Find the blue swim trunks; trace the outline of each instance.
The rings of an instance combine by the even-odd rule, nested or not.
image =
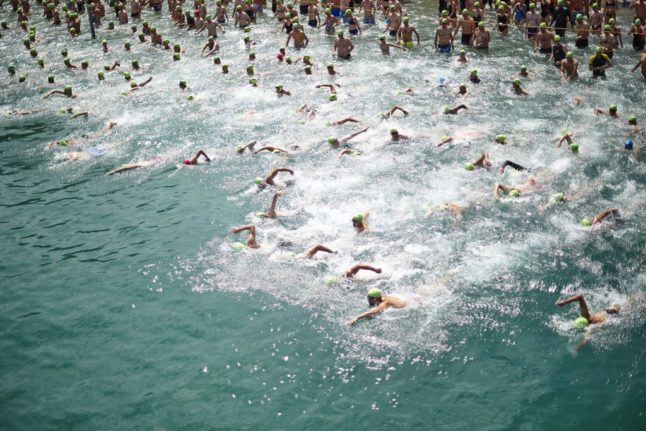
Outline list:
[[[374,16],[367,16],[365,17],[364,18],[364,24],[376,24]]]
[[[339,8],[332,8],[331,10],[331,14],[337,18],[341,16],[341,9]]]
[[[445,44],[447,45],[438,45],[437,49],[442,53],[447,53],[447,54],[451,52],[451,45],[449,44]]]

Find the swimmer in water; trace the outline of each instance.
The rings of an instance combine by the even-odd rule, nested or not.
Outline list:
[[[342,138],[330,137],[327,139],[328,144],[335,148],[336,148],[341,145],[345,144],[352,139],[361,134],[366,132],[368,129],[368,127],[366,127],[362,129],[345,137]]]
[[[190,159],[186,159],[182,161],[182,165],[190,166],[191,165],[197,165],[200,157],[204,157],[206,161],[206,162],[210,162],[211,160],[205,152],[201,149],[196,152],[196,154]]]
[[[353,43],[348,39],[344,37],[344,33],[342,29],[337,32],[337,38],[334,43],[333,48],[333,53],[336,53],[338,58],[345,59],[351,59],[351,52],[353,51],[354,47]]]
[[[263,151],[267,151],[271,152],[275,154],[279,154],[288,155],[288,151],[281,148],[270,146],[263,146],[263,147],[253,152],[253,154],[258,154]]]
[[[619,313],[621,306],[618,304],[614,304],[604,310],[594,314],[590,314],[585,300],[583,294],[577,294],[568,298],[558,300],[555,304],[560,307],[575,302],[579,303],[581,317],[585,318],[588,324],[597,324],[606,321],[609,315],[613,315]]]
[[[145,161],[126,164],[121,165],[120,167],[113,170],[107,173],[106,175],[112,175],[125,172],[132,170],[151,166],[158,163],[162,160],[160,157],[154,157]]]
[[[456,107],[452,108],[448,108],[448,106],[447,106],[443,109],[443,113],[445,114],[449,114],[453,115],[458,114],[458,112],[462,109],[468,109],[466,105],[462,104]]]
[[[352,217],[352,224],[355,229],[357,233],[361,233],[368,229],[368,219],[369,213],[367,212],[365,213],[359,213]]]
[[[256,229],[255,225],[251,224],[250,225],[246,225],[238,227],[233,228],[229,231],[233,234],[236,234],[243,231],[249,231],[249,237],[247,241],[247,248],[257,249],[261,247],[256,241]]]
[[[402,46],[410,50],[414,47],[413,35],[415,35],[417,42],[417,46],[421,45],[420,44],[420,38],[418,33],[414,26],[409,25],[409,17],[405,16],[402,21],[403,25],[398,28],[397,35],[397,39]]]
[[[313,258],[317,252],[323,252],[331,254],[336,254],[337,252],[321,244],[317,244],[308,250],[304,253],[305,257],[309,258]]]
[[[269,218],[274,219],[278,216],[277,215],[276,211],[275,211],[278,199],[283,194],[280,192],[276,192],[273,197],[269,209],[265,212],[263,216],[265,218]]]
[[[444,211],[448,210],[452,213],[456,220],[456,224],[459,224],[461,222],[462,218],[461,214],[462,208],[459,204],[452,202],[447,202],[437,206],[437,209]],[[437,211],[433,208],[429,208],[428,215],[430,216]]]
[[[473,162],[467,162],[464,166],[466,170],[472,170],[477,167],[478,168],[487,168],[492,166],[492,164],[489,159],[488,156],[488,152],[484,151],[480,156],[480,157]]]
[[[368,291],[368,299],[369,307],[375,307],[359,315],[347,322],[348,325],[352,325],[359,320],[374,316],[382,312],[391,307],[400,308],[406,308],[407,302],[395,296],[383,294],[379,289],[373,288]]]
[[[533,177],[528,179],[526,185],[520,186],[515,186],[507,185],[497,182],[494,189],[494,196],[497,201],[500,197],[500,192],[508,193],[512,197],[517,197],[524,193],[530,189],[536,187],[536,181]]]
[[[344,275],[348,278],[352,278],[361,270],[367,270],[380,274],[382,273],[382,269],[368,264],[363,263],[359,263],[354,265],[346,271]]]
[[[295,172],[291,169],[287,168],[274,168],[264,180],[260,177],[256,178],[255,182],[260,189],[263,189],[269,185],[276,186],[274,179],[280,172],[284,172],[288,173],[293,176]]]
[[[73,146],[84,143],[88,140],[98,138],[118,124],[110,121],[109,123],[102,128],[97,131],[82,135],[80,139],[66,139],[50,142],[48,145],[48,149],[56,146],[67,147]]]
[[[393,128],[389,130],[390,135],[390,138],[391,142],[396,142],[410,139],[410,137],[399,133],[397,129]]]
[[[146,85],[152,81],[153,77],[151,76],[145,81],[140,84],[136,84],[134,81],[131,81],[131,89],[127,92],[130,93],[137,91],[141,88],[142,88]]]
[[[641,72],[644,79],[646,79],[646,53],[642,53],[640,56],[638,63],[631,69],[631,72],[633,72],[639,68],[641,67]]]
[[[619,118],[617,111],[618,109],[616,105],[615,104],[611,104],[608,109],[608,115],[612,118]],[[603,110],[599,108],[594,108],[593,111],[596,115],[603,114],[601,115],[605,114],[604,110]]]
[[[352,117],[347,117],[330,123],[328,124],[332,126],[335,125],[342,125],[350,122],[353,123],[359,123],[360,121]]]
[[[75,98],[78,96],[74,94],[73,95],[72,86],[68,85],[66,85],[63,90],[53,90],[46,94],[43,98],[44,99],[48,99],[51,95],[56,94],[60,94],[70,98]]]
[[[517,78],[512,81],[512,89],[515,95],[530,95],[521,87],[521,83],[520,79]]]
[[[386,36],[383,35],[379,37],[379,47],[383,55],[389,55],[390,53],[390,49],[391,47],[396,48],[401,50],[405,50],[407,49],[403,47],[398,45],[386,43]]]
[[[578,78],[578,60],[574,59],[572,51],[568,51],[565,56],[565,59],[561,60],[560,65],[560,70],[561,78],[567,82],[571,81],[573,79]]]
[[[254,146],[258,143],[256,142],[258,141],[254,140],[245,145],[238,145],[236,148],[236,152],[239,154],[243,154],[245,150],[248,150],[249,152],[253,152]]]

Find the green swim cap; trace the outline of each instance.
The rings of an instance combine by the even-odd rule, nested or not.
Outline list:
[[[600,47],[596,47],[595,51],[597,54],[601,54],[602,52],[602,48]]]
[[[568,51],[566,55],[566,58],[571,59],[573,58],[573,53],[572,51]]]
[[[441,24],[443,25],[447,25],[448,23],[448,19],[444,18],[441,20]]]
[[[338,140],[334,137],[331,136],[327,138],[327,143],[331,145],[336,143],[337,141]]]
[[[394,134],[398,133],[398,130],[395,128],[391,128],[389,131],[390,134]]]
[[[72,86],[70,85],[65,85],[64,88],[65,91],[70,91],[71,93],[72,89]]]
[[[535,3],[530,3],[529,7],[530,9],[534,9],[536,7]]]
[[[105,76],[103,71],[99,71],[97,74],[98,79],[100,80],[104,79],[104,75]]]
[[[326,286],[330,287],[338,284],[338,278],[334,276],[328,276],[330,275],[323,277],[323,281]]]
[[[258,84],[257,83],[257,79],[252,77],[252,78],[249,79],[249,83],[252,85]]]
[[[240,145],[236,146],[235,150],[238,154],[242,154],[244,151],[245,147],[243,145]]]
[[[444,17],[448,16],[448,11],[446,10],[442,10],[441,15]],[[394,8],[394,4],[393,6],[390,7],[393,8]]]
[[[303,59],[306,60],[310,60],[311,58],[311,56],[309,55],[304,55]]]
[[[641,25],[641,20],[640,18],[636,18],[634,23],[637,25]]]
[[[346,9],[344,13],[346,15],[347,15],[352,13],[352,10],[350,9]]]
[[[352,221],[355,222],[362,222],[364,219],[364,215],[362,214],[356,214],[356,215],[352,217]]]
[[[253,70],[253,65],[249,64],[246,69],[249,70]]]
[[[254,181],[256,185],[260,185],[264,183],[264,179],[260,177],[256,177],[254,180]]]
[[[520,79],[516,78],[511,82],[516,85],[520,85],[521,83]]]
[[[520,70],[523,71],[523,70],[527,70],[527,66],[525,65],[521,65],[521,66]]]
[[[337,99],[337,98],[336,94],[331,94],[329,97],[329,101],[336,101]]]
[[[502,143],[504,143],[506,140],[506,136],[504,134],[500,134],[495,137],[495,142]]]
[[[576,20],[579,21],[583,20],[583,15],[581,14],[577,14],[576,16]]]
[[[466,54],[466,50],[465,49],[461,49],[460,52],[460,54]]]
[[[515,189],[514,189],[508,194],[512,197],[516,197],[520,196],[520,191],[519,191]]]
[[[179,53],[175,53],[173,56],[174,61],[178,61],[182,58],[181,57]]]
[[[330,8],[326,8],[325,11],[326,14],[330,14],[331,13],[331,9]]]
[[[504,6],[500,5],[498,8],[498,11],[503,11],[504,10]]]
[[[131,74],[130,76],[129,72],[124,72],[123,75],[125,80],[130,80],[131,78]]]
[[[274,87],[277,89],[283,89],[283,85],[281,84],[277,85]]]
[[[548,27],[547,24],[548,23],[542,22],[541,22],[539,27],[541,28],[539,29],[546,29]]]
[[[245,245],[243,243],[239,242],[235,242],[229,245],[234,252],[241,252],[245,249]]]
[[[180,80],[179,83],[180,86],[186,86],[187,82],[184,80]]]
[[[555,35],[553,39],[554,39],[555,42],[560,42],[561,38],[559,35]]]
[[[565,196],[563,192],[558,192],[553,195],[553,198],[555,202],[563,202],[565,198]]]
[[[107,45],[107,40],[105,39],[103,39],[101,43],[104,45]]]
[[[580,224],[585,227],[589,227],[593,224],[592,223],[586,216],[585,218],[581,219]]]
[[[616,20],[615,22],[615,18],[610,18],[608,21],[608,23],[612,25],[613,24],[615,24]]]
[[[212,41],[211,42],[215,40],[214,36],[209,36],[208,39],[208,41]]]
[[[368,292],[368,297],[375,298],[381,298],[382,294],[379,288],[371,288]]]
[[[604,27],[605,32],[606,31],[610,31],[611,30],[611,26],[608,24],[607,23]]]
[[[344,32],[343,30],[338,30],[337,33],[338,36],[343,36]]]
[[[597,3],[593,3],[592,6],[593,8],[598,7],[598,4]]]
[[[271,152],[274,154],[281,154],[281,151],[277,149],[275,149]]]
[[[617,109],[617,105],[615,104],[611,104],[609,107],[609,111],[616,111]]]
[[[136,82],[135,81],[131,81],[130,83],[130,87],[133,88],[137,87],[138,86]]]
[[[629,123],[636,123],[637,121],[637,117],[635,115],[631,115],[628,120]]]
[[[586,318],[581,316],[576,319],[575,319],[573,323],[576,328],[583,328],[587,326],[588,326],[589,323],[587,319]]]
[[[478,27],[480,28],[484,28],[485,26],[484,22],[480,21],[482,22],[479,22]]]
[[[579,148],[578,144],[574,143],[573,143],[569,145],[569,148],[572,152],[577,153]]]
[[[379,40],[384,40],[387,38],[383,35],[379,37]]]
[[[474,164],[470,162],[468,162],[464,164],[464,168],[469,171],[475,170],[474,169]]]
[[[477,69],[472,69],[470,73],[472,75],[477,75]]]
[[[463,15],[469,15],[470,13],[470,11],[466,8],[464,8],[462,12]]]

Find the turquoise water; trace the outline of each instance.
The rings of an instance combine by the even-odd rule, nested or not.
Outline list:
[[[435,3],[409,6],[424,41],[420,49],[383,58],[374,43],[378,29],[366,28],[351,62],[335,62],[341,75],[331,81],[322,70],[331,57],[331,39],[310,30],[309,53],[314,57],[316,76],[305,77],[300,66],[277,65],[274,57],[284,38],[267,18],[254,28],[260,88],[246,87],[246,57],[239,30],[230,29],[220,40],[223,59],[231,64],[232,73],[224,78],[210,61],[197,58],[203,39],[172,28],[165,14],[155,21],[162,34],[188,49],[179,63],[168,54],[133,42],[132,54],[121,48],[131,38],[129,28],[99,32],[112,46],[107,56],[85,35],[73,42],[35,16],[47,69],[41,71],[22,46],[19,31],[3,32],[0,96],[0,213],[2,246],[0,253],[0,429],[376,429],[505,430],[585,429],[642,430],[646,424],[645,329],[645,164],[617,151],[627,133],[626,116],[632,114],[645,121],[644,82],[629,72],[637,58],[629,47],[619,53],[606,81],[594,82],[582,66],[580,81],[564,86],[541,56],[531,53],[517,32],[505,40],[492,33],[492,53],[470,52],[466,67],[431,52]],[[495,181],[521,185],[528,175],[462,168],[487,148],[495,165],[510,159],[534,169],[540,188],[519,198],[492,199]],[[582,291],[594,311],[616,301],[624,307],[620,316],[584,334],[571,328],[578,310],[553,306],[559,296]],[[254,193],[253,178],[285,164],[295,169],[292,185],[283,189],[276,220],[258,220],[253,214],[267,207],[274,190]],[[344,322],[366,309],[365,291],[374,286],[411,298],[412,305],[349,328]],[[153,82],[135,94],[122,96],[129,84],[115,71],[99,84],[95,72],[118,57],[126,70],[133,59],[139,59],[144,71],[132,73],[138,83],[153,75]],[[369,261],[384,268],[381,276],[360,275],[355,281],[328,288],[322,278],[341,274],[355,261]],[[353,141],[363,155],[341,159],[324,143],[328,135],[344,136],[365,126],[371,129]],[[249,222],[256,223],[261,250],[233,253],[228,244],[245,237],[227,233],[230,227]],[[580,228],[578,221],[608,207],[620,207],[625,221],[620,227]],[[252,140],[287,148],[299,144],[288,158],[267,154],[237,156],[234,146]],[[91,112],[86,121],[59,112],[71,102],[55,97],[42,101],[46,91],[74,82],[76,109]],[[48,142],[95,131],[111,120],[118,124],[111,132],[73,148],[46,149]],[[581,148],[578,156],[554,147],[554,138],[564,126],[572,129]],[[522,63],[529,65],[531,79],[522,83],[530,97],[513,97],[508,83]],[[155,157],[162,157],[156,165],[117,176],[103,175],[121,164]],[[309,260],[289,257],[321,241],[340,253]],[[177,164],[202,147],[215,162],[175,172]],[[458,99],[456,87],[475,66],[484,82]],[[66,46],[75,64],[87,58],[93,70],[65,72],[59,52]],[[359,211],[370,211],[370,231],[357,236],[348,220]],[[71,151],[99,147],[105,155],[77,161],[67,160]],[[448,200],[464,206],[461,223],[437,207]],[[617,103],[621,120],[595,116],[591,109]],[[339,101],[332,103],[314,84],[338,82]],[[12,60],[29,78],[24,85],[9,77],[3,67]],[[398,103],[411,114],[383,120],[376,115]],[[442,105],[468,104],[469,112],[448,117],[441,114]],[[413,139],[393,146],[386,141],[391,126]],[[304,124],[297,108],[305,103],[317,109],[316,117]],[[353,114],[362,124],[334,127],[325,123]],[[572,200],[562,206],[549,202],[555,191],[571,193]],[[462,135],[456,144],[436,147],[440,135]],[[277,99],[271,88],[281,82],[294,96]],[[499,148],[490,143],[497,133],[506,133],[510,144]],[[194,102],[177,89],[177,80],[187,79]],[[7,115],[18,109],[36,110],[29,116]],[[48,73],[56,74],[57,86],[45,84]],[[581,95],[583,103],[577,107],[567,95]],[[11,16],[6,5],[0,18]]]

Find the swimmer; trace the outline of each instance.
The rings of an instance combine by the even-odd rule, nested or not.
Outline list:
[[[127,92],[129,93],[133,93],[131,92],[137,91],[141,88],[142,88],[146,85],[152,81],[153,77],[151,76],[145,81],[140,84],[137,84],[133,81],[131,81],[131,89]]]
[[[288,37],[286,41],[285,46],[289,46],[289,42],[293,39],[294,43],[294,48],[298,49],[307,47],[309,40],[300,24],[293,24],[293,31],[289,32]]]
[[[560,62],[560,71],[561,77],[564,81],[568,82],[578,77],[578,61],[573,58],[573,53],[574,52],[570,51],[566,53],[565,59]]]
[[[456,223],[460,223],[462,219],[461,212],[462,208],[459,204],[452,202],[448,202],[438,206],[438,209],[443,210],[443,211],[448,210],[452,213],[456,220]],[[428,214],[430,216],[435,212],[433,208],[430,208]]]
[[[459,85],[458,90],[458,94],[461,95],[467,95],[467,88],[466,84],[463,83]]]
[[[70,98],[75,98],[78,96],[74,94],[73,95],[72,86],[68,85],[66,85],[63,90],[53,90],[46,94],[43,98],[44,99],[48,99],[51,95],[56,94],[60,94]]]
[[[462,104],[456,107],[452,108],[445,107],[443,111],[444,114],[449,114],[453,115],[458,114],[458,112],[462,109],[468,109],[466,105]]]
[[[355,229],[357,233],[361,233],[368,229],[368,219],[369,213],[367,212],[365,213],[359,213],[352,217],[352,224]]]
[[[547,63],[553,62],[555,67],[560,67],[561,62],[567,57],[568,50],[566,46],[561,43],[561,37],[558,35],[554,35],[554,42],[552,48],[551,55],[547,59]]]
[[[204,158],[206,162],[210,162],[211,160],[205,152],[201,149],[196,152],[196,154],[190,159],[186,159],[182,161],[182,165],[190,166],[191,165],[197,165],[200,157],[204,157]]]
[[[257,249],[261,247],[256,241],[256,230],[255,225],[251,224],[250,225],[246,225],[238,227],[233,228],[229,231],[233,234],[236,234],[243,231],[249,231],[249,236],[247,242],[247,248]]]
[[[379,289],[373,288],[368,291],[368,302],[371,307],[375,307],[359,315],[347,322],[348,325],[353,325],[359,320],[374,316],[382,312],[391,307],[400,308],[406,308],[407,302],[395,296],[383,294]]]
[[[125,172],[132,170],[151,166],[158,163],[162,160],[160,157],[154,157],[145,161],[126,164],[121,165],[120,167],[113,170],[107,173],[106,175],[112,175]]]
[[[484,151],[480,156],[480,157],[473,162],[469,162],[465,163],[464,167],[468,170],[472,170],[477,167],[478,168],[487,168],[492,166],[492,164],[489,159],[488,154],[488,152]]]
[[[314,87],[316,88],[327,88],[330,90],[331,94],[336,94],[336,87],[341,87],[337,84],[319,84]]]
[[[513,187],[513,186],[507,185],[497,182],[494,189],[494,196],[497,201],[500,197],[500,192],[508,193],[510,196],[515,197],[519,196],[521,193],[525,193],[530,188],[536,187],[536,182],[533,177],[528,179],[526,185]]]
[[[479,84],[481,81],[478,75],[478,73],[476,69],[472,69],[469,76],[469,81],[476,84]]]
[[[528,170],[528,169],[516,163],[509,160],[506,160],[501,166],[499,169],[499,174],[504,174],[506,168],[509,167],[517,171],[523,171]]]
[[[214,36],[209,36],[208,39],[207,43],[203,46],[201,53],[201,57],[207,57],[217,52],[220,48]]]
[[[245,150],[248,150],[249,152],[253,152],[254,147],[258,141],[254,140],[244,145],[238,145],[236,148],[236,152],[239,154],[243,154]]]
[[[418,33],[414,26],[409,25],[409,17],[405,16],[403,19],[403,24],[398,30],[397,35],[397,39],[403,47],[408,49],[412,49],[414,45],[413,40],[413,35],[415,35],[417,42],[417,46],[421,45],[420,44],[420,38]]]
[[[283,85],[279,85],[275,86],[276,93],[279,97],[282,96],[291,96],[291,92],[288,91],[283,88]]]
[[[361,134],[366,132],[366,131],[370,128],[366,127],[362,129],[347,136],[342,138],[330,137],[327,140],[328,144],[335,148],[348,142],[352,139]]]
[[[391,142],[395,142],[399,141],[408,140],[410,139],[410,137],[405,135],[400,134],[397,129],[393,128],[391,128],[389,132]]]
[[[313,258],[317,252],[323,252],[331,254],[336,254],[337,252],[321,244],[318,244],[312,247],[304,253],[304,256],[308,258]]]
[[[273,197],[269,208],[263,215],[263,217],[268,218],[274,219],[278,216],[275,210],[276,209],[277,201],[280,196],[282,196],[282,192],[276,192]]]
[[[448,25],[449,24],[448,19],[444,18],[441,21],[441,25],[436,31],[434,41],[434,45],[435,49],[442,53],[450,53],[453,48],[454,37],[452,32]]]
[[[612,118],[619,118],[617,111],[617,105],[613,104],[611,104],[608,109],[608,115]],[[593,113],[597,115],[601,114],[605,116],[605,111],[599,108],[593,108]]]
[[[334,65],[330,63],[326,65],[326,67],[328,74],[328,75],[333,76],[339,75],[339,73],[334,69]]]
[[[461,49],[459,53],[459,55],[456,61],[459,63],[467,63],[468,61],[468,59],[466,57],[466,50],[462,49]]]
[[[623,150],[631,151],[634,159],[637,160],[639,152],[639,147],[636,146],[634,141],[638,139],[636,138],[642,133],[642,129],[637,124],[637,117],[633,115],[628,118],[629,129],[628,136],[624,142]]]
[[[472,46],[478,49],[484,50],[488,49],[490,40],[490,33],[485,29],[485,25],[482,21],[478,23],[478,27],[474,33],[472,37],[473,39],[471,43]]]
[[[82,135],[82,139],[65,139],[57,141],[54,141],[48,144],[48,148],[51,148],[55,146],[63,146],[68,147],[77,145],[87,141],[87,140],[94,139],[98,138],[103,135],[117,125],[117,123],[109,122],[103,127],[97,131]],[[79,115],[88,114],[86,113],[80,113]]]
[[[646,53],[642,53],[640,56],[638,63],[631,69],[631,73],[641,67],[641,72],[644,79],[646,79]]]
[[[401,112],[406,116],[410,113],[409,112],[397,105],[396,105],[389,110],[384,112],[382,115],[383,118],[388,118],[392,116],[396,111],[400,111]]]
[[[277,186],[273,179],[281,172],[286,172],[293,176],[295,172],[291,169],[287,168],[274,168],[264,180],[260,177],[256,178],[255,182],[260,189],[264,189],[268,185]]]
[[[619,313],[621,307],[617,304],[613,304],[608,308],[594,314],[590,314],[585,300],[583,294],[578,294],[564,299],[560,299],[554,304],[560,307],[574,302],[578,302],[581,316],[588,322],[583,325],[601,323],[607,320],[608,316]]]
[[[390,5],[388,14],[386,18],[386,26],[385,30],[391,37],[395,37],[401,25],[401,20],[402,18],[400,13],[396,9],[395,5]]]
[[[263,151],[267,151],[271,152],[275,154],[282,154],[287,155],[288,151],[285,150],[277,147],[269,146],[264,146],[256,151],[255,150],[253,154],[257,154]]]
[[[366,270],[374,272],[378,274],[382,274],[382,269],[369,264],[361,263],[359,263],[354,265],[346,271],[344,275],[348,278],[352,278],[361,270]]]
[[[352,14],[352,9],[346,9],[344,15],[344,20],[348,25],[348,30],[351,35],[355,35],[363,33],[362,32],[358,21]]]
[[[539,33],[535,36],[535,49],[539,49],[540,54],[552,54],[552,47],[553,33],[547,30],[547,23],[543,22],[540,25],[540,29]]]
[[[615,224],[621,224],[621,217],[617,208],[609,208],[600,212],[594,216],[591,222],[592,225],[602,223],[606,218],[610,217]]]
[[[609,68],[613,66],[612,63],[607,55],[603,53],[603,49],[601,47],[597,47],[594,54],[589,58],[589,70],[592,71],[593,77],[605,77],[605,71]]]
[[[462,29],[461,44],[469,46],[472,44],[472,37],[475,31],[477,24],[475,20],[470,16],[471,12],[465,8],[462,12],[462,17],[459,19],[457,24],[453,33],[454,39],[460,29]]]
[[[350,40],[344,37],[344,33],[341,29],[337,33],[337,38],[334,43],[333,48],[333,53],[336,53],[338,58],[345,59],[350,59],[354,46]]]
[[[512,89],[515,95],[530,95],[521,87],[521,83],[520,79],[517,78],[512,81]]]
[[[396,48],[401,50],[405,50],[407,49],[403,47],[398,45],[386,43],[386,36],[381,35],[379,38],[379,48],[380,48],[383,55],[389,55],[390,53],[390,47]]]

